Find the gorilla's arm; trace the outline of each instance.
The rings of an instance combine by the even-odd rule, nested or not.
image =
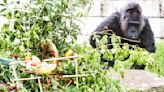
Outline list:
[[[116,33],[121,32],[117,30],[120,30],[119,23],[119,19],[120,15],[117,11],[116,13],[114,13],[102,22],[95,30],[96,31],[93,31],[90,37],[90,43],[93,48],[96,48],[95,40],[93,38],[94,34],[96,34],[105,30],[106,29],[110,29],[114,31],[114,33],[118,34]],[[103,35],[97,34],[101,36]]]
[[[156,49],[155,44],[154,34],[153,33],[151,27],[147,18],[145,18],[145,26],[140,36],[141,42],[140,46],[144,48],[148,51],[154,53]]]

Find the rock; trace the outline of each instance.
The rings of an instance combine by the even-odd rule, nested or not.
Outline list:
[[[113,75],[110,77],[114,78],[118,78],[120,80],[121,86],[128,87],[128,88],[137,90],[147,92],[164,92],[164,77],[159,77],[157,74],[149,72],[145,70],[137,70],[133,69],[129,70],[125,70],[125,73],[124,78],[121,78],[120,74],[115,72],[114,69],[109,69],[113,72],[111,74]]]

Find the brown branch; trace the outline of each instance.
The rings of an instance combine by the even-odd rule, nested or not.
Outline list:
[[[98,32],[95,34],[100,35],[104,35],[113,36],[111,35],[116,34],[111,30],[107,30],[109,31],[102,32]],[[141,42],[139,38],[139,40],[134,40],[123,37],[120,36],[121,39],[131,42],[140,43]],[[105,33],[107,32],[113,32],[111,33]],[[110,38],[111,38],[111,37],[110,36]]]
[[[112,46],[114,44],[105,44],[108,46]],[[139,46],[137,45],[133,45],[127,44],[132,47],[135,46]],[[123,46],[125,44],[120,43],[119,45]]]
[[[68,84],[67,83],[66,88],[68,88],[71,83],[74,81],[72,80],[70,80]]]
[[[139,38],[139,40],[134,40],[122,37],[121,38],[121,39],[126,40],[130,42],[140,43],[141,42]]]

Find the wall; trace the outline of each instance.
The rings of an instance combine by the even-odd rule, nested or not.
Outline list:
[[[133,0],[93,0],[94,2],[92,7],[90,11],[88,16],[86,17],[81,18],[81,19],[83,23],[80,23],[80,26],[82,30],[82,33],[79,37],[79,41],[80,43],[84,41],[84,40],[88,40],[88,38],[91,33],[107,16],[112,15],[110,14],[116,11],[119,11],[121,7],[122,7],[128,2]],[[143,14],[149,18],[149,21],[153,31],[156,38],[164,38],[164,0],[134,0],[136,1],[141,5],[143,12]],[[4,22],[6,22],[8,21],[4,19],[6,18],[0,17],[0,29]],[[83,38],[84,39],[81,39],[81,35]]]

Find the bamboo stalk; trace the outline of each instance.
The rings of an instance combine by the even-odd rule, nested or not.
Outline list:
[[[67,83],[66,88],[70,87],[69,86],[73,81],[71,79],[68,84]]]
[[[74,58],[78,58],[80,56],[76,55],[75,56],[71,56],[65,57],[55,58],[45,59],[43,60],[44,62],[47,61],[60,60],[62,60]]]
[[[40,92],[44,92],[42,90],[42,85],[40,79],[41,78],[38,78],[38,82],[40,90]]]
[[[18,78],[17,74],[15,70],[15,66],[14,65],[10,66],[12,67],[13,73],[15,79],[19,79]],[[20,83],[19,81],[16,81],[16,85],[19,90],[21,84]]]
[[[74,55],[76,56],[71,56],[65,57],[55,58],[45,59],[42,61],[49,61],[58,60],[62,60],[74,58],[78,58],[80,56],[78,55]],[[29,62],[30,61],[19,61],[15,62],[10,62],[9,65],[17,64]]]
[[[14,79],[14,81],[20,81],[27,80],[31,80],[40,79],[42,77],[35,77],[33,78],[26,78]]]
[[[78,75],[78,63],[76,58],[76,63],[75,61],[76,67],[75,66],[76,69],[76,75]],[[78,82],[78,76],[76,78],[76,84],[77,90],[79,85]]]
[[[9,65],[17,64],[29,62],[30,61],[18,61],[14,62],[10,62]]]

